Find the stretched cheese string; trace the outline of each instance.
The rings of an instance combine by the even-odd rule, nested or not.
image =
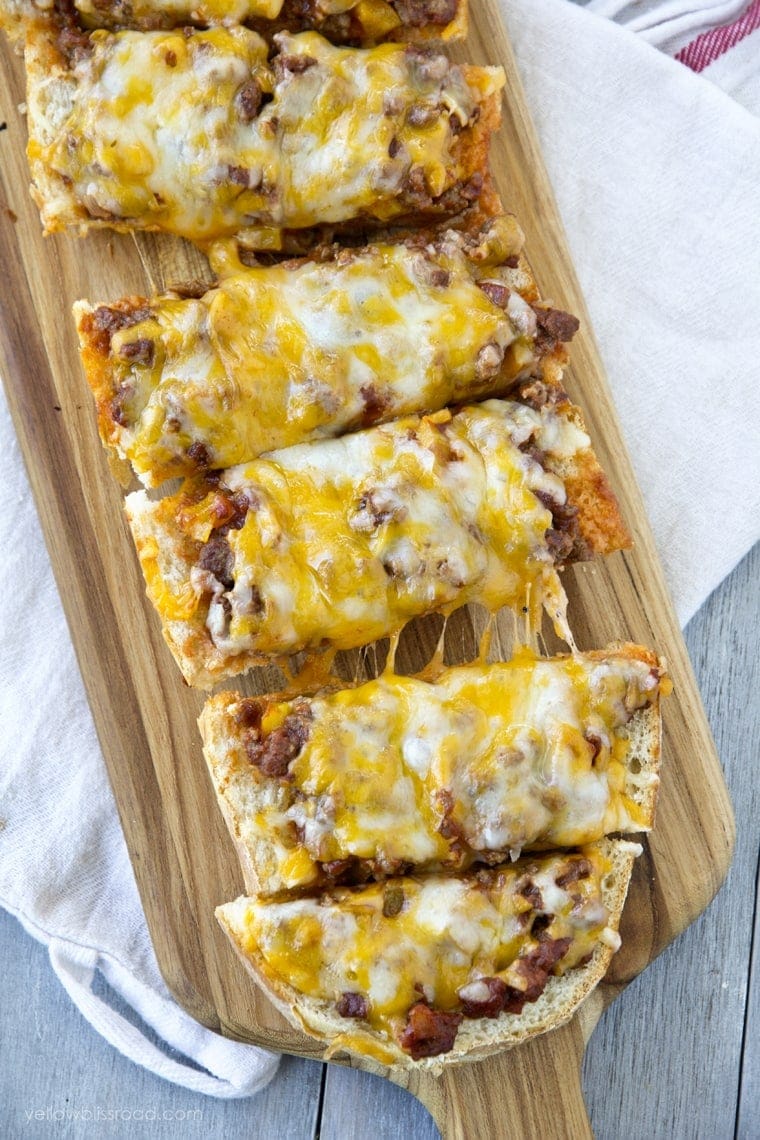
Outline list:
[[[284,675],[286,683],[278,692],[282,700],[356,686],[379,676],[393,677],[397,675],[396,660],[401,636],[409,622],[389,634],[389,649],[382,669],[377,668],[377,641],[358,648],[352,681],[348,682],[335,671],[335,661],[338,651],[333,647],[323,650],[307,652],[298,666],[293,666],[293,658],[281,658],[276,663]],[[523,636],[518,635],[519,616],[506,606],[488,611],[485,624],[478,637],[478,649],[475,660],[481,666],[487,665],[496,634],[498,645],[497,660],[505,661],[524,651],[540,656],[539,643],[543,646],[543,656],[549,656],[541,631],[535,628],[530,602],[531,583],[527,583],[526,604],[523,608]],[[458,607],[437,611],[443,615],[443,624],[432,655],[426,664],[412,674],[416,679],[433,683],[444,669],[445,638],[449,620]],[[513,628],[509,646],[505,647],[502,641],[502,628],[497,619],[500,615],[511,616]],[[375,669],[369,666],[367,658],[370,648],[375,651]],[[573,640],[566,638],[572,653],[578,652]],[[567,599],[562,599],[562,616]]]

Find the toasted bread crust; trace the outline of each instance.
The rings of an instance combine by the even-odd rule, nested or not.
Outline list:
[[[200,551],[199,542],[183,530],[180,519],[211,490],[204,482],[190,481],[179,494],[154,505],[140,492],[127,497],[126,508],[150,595],[162,616],[164,635],[189,684],[208,689],[223,678],[277,659],[277,653],[266,654],[253,644],[240,645],[235,651],[221,650],[213,640],[206,626],[209,601],[202,602],[190,582]],[[598,511],[590,498],[579,504],[568,498],[570,508],[578,507],[579,528],[584,540],[562,556],[564,563],[594,554],[595,547],[585,542],[586,533],[594,543],[609,530],[613,532],[604,545],[605,551],[615,544],[615,536],[628,538],[619,516],[610,512],[611,493],[602,500]],[[394,631],[374,614],[371,627],[347,633],[344,639],[331,639],[338,649],[366,643]],[[579,434],[576,454],[561,456],[562,471],[571,472],[592,453],[586,436]],[[475,580],[455,593],[446,587],[453,605],[475,600],[491,604]],[[431,417],[396,422],[399,426],[414,422],[424,434],[433,431],[432,446],[437,447],[437,422],[444,413]],[[463,416],[491,416],[491,409],[508,408],[510,403],[494,401],[462,412]],[[567,403],[557,404],[557,422],[571,421],[575,430],[580,413]],[[376,440],[386,439],[387,428],[372,429],[361,438],[363,451]],[[550,452],[543,455],[544,470],[559,475],[559,463],[555,463]],[[415,608],[414,615],[444,607],[435,602],[426,609]],[[330,630],[323,629],[319,636],[323,644],[331,640]],[[307,446],[322,449],[335,447],[332,441]],[[495,608],[508,603],[508,596],[501,594]],[[280,653],[297,652],[292,641]],[[237,467],[230,475],[222,473],[221,478],[239,478]],[[314,648],[314,643],[299,641],[298,648]],[[358,434],[350,438],[356,447],[360,447]],[[522,516],[515,518],[515,524],[522,526]],[[496,570],[498,560],[488,564]],[[401,624],[413,615],[407,613]],[[466,540],[472,547],[473,536]],[[298,449],[288,449],[293,456]],[[593,459],[592,469],[599,467]]]
[[[127,5],[115,0],[75,0],[64,4],[59,1],[58,8],[69,7],[75,19],[86,29],[154,31],[187,26],[207,27],[243,24],[268,39],[281,31],[296,33],[314,29],[334,43],[349,43],[356,46],[372,46],[382,42],[427,43],[436,41],[455,42],[466,38],[468,23],[468,0],[452,0],[450,11],[433,2],[426,13],[422,4],[408,5],[391,0],[379,6],[378,15],[363,22],[357,10],[358,0],[344,12],[331,16],[320,12],[319,5],[298,0],[285,0],[278,15],[271,18],[256,16],[256,2],[230,0],[227,13],[222,13],[220,4],[177,0],[161,3],[144,0]],[[0,27],[22,43],[30,24],[52,12],[54,6],[51,0],[0,0]]]
[[[329,1058],[356,1054],[365,1063],[368,1058],[377,1061],[382,1072],[385,1067],[439,1073],[450,1064],[480,1060],[494,1053],[507,1050],[539,1034],[558,1027],[567,1022],[605,975],[614,952],[612,945],[598,943],[588,964],[571,969],[562,977],[550,976],[542,995],[519,1014],[502,1014],[497,1018],[466,1019],[460,1026],[452,1048],[449,1052],[415,1061],[394,1041],[375,1032],[360,1021],[352,1022],[348,1041],[346,1021],[336,1013],[334,1003],[311,998],[299,993],[270,970],[255,946],[245,946],[242,931],[236,920],[236,908],[244,904],[245,898],[218,908],[216,916],[238,956],[258,986],[295,1027],[326,1043]],[[606,839],[596,845],[612,861],[612,870],[602,885],[602,897],[609,914],[608,925],[613,931],[618,928],[635,858],[641,851],[640,846],[625,841]]]
[[[351,861],[345,848],[329,858],[346,859],[347,865],[329,873],[300,840],[282,849],[283,836],[278,822],[304,794],[302,780],[310,787],[315,775],[303,767],[296,783],[289,770],[280,778],[254,765],[245,745],[250,736],[245,727],[251,717],[260,724],[273,717],[279,723],[278,709],[293,707],[293,694],[243,699],[235,692],[215,694],[206,704],[199,719],[205,756],[212,782],[243,870],[246,891],[252,895],[273,896],[334,885],[336,874],[349,876],[338,881],[358,881],[398,873],[376,858],[383,847],[375,845],[373,858]],[[661,740],[658,681],[650,691],[648,703],[635,711],[628,722],[613,729],[612,741],[627,741],[624,785],[608,793],[619,803],[630,800],[636,807],[631,826],[624,827],[618,815],[608,831],[632,833],[652,830],[658,789]],[[639,646],[622,643],[594,653],[551,659],[559,673],[564,662],[605,662],[614,670],[618,661],[641,662],[652,675],[664,675],[655,655]],[[462,869],[482,857],[489,863],[510,857],[509,846],[464,852],[461,833],[453,832],[445,866],[432,859],[410,866],[410,872]],[[422,682],[414,694],[414,722],[429,723],[424,704],[435,683]],[[374,692],[371,683],[360,688],[362,704],[371,720],[373,698],[383,699],[382,692]],[[336,789],[341,809],[353,811],[351,780]],[[302,852],[304,861],[290,882],[283,877],[285,862]],[[297,704],[303,715],[320,718],[320,708],[301,698]],[[522,844],[522,851],[545,850],[559,843],[530,840]],[[452,818],[459,818],[466,806],[452,799],[449,809]],[[318,767],[325,773],[324,736],[320,736]],[[578,844],[598,838],[599,831],[572,837]],[[350,691],[342,690],[336,707],[345,710]],[[429,792],[421,818],[434,807],[435,796]],[[376,742],[375,746],[385,756],[386,743]],[[335,747],[346,749],[344,734]],[[461,675],[473,676],[469,666]],[[311,736],[311,719],[305,723]],[[409,819],[407,829],[416,826]]]
[[[80,81],[61,46],[61,26],[55,18],[39,16],[27,25],[25,58],[28,83],[27,97],[29,138],[28,158],[32,177],[32,195],[39,208],[47,234],[73,227],[82,235],[92,229],[108,228],[121,232],[169,230],[204,245],[218,237],[227,237],[231,232],[228,220],[217,233],[185,230],[182,222],[164,222],[154,209],[126,217],[84,201],[69,173],[57,170],[48,160],[46,149],[50,144],[67,136],[67,120],[78,103]],[[287,217],[276,223],[264,214],[259,218],[248,212],[238,223],[241,239],[249,249],[307,250],[327,239],[344,238],[387,228],[391,214],[393,227],[408,231],[441,220],[468,229],[503,209],[488,172],[489,137],[500,123],[500,93],[478,95],[479,116],[451,139],[448,169],[457,173],[448,179],[442,192],[428,198],[421,206],[418,193],[398,188],[394,200],[408,203],[408,211],[395,207],[389,216],[382,192],[378,191],[378,207],[358,208],[355,215],[330,225],[318,224],[289,228]],[[484,69],[463,66],[461,74],[473,81],[472,92],[477,92],[477,77]],[[19,26],[9,15],[9,27]]]
[[[445,405],[503,395],[533,376],[554,383],[566,356],[565,340],[576,330],[573,318],[544,306],[521,250],[523,236],[514,218],[503,214],[478,233],[466,236],[449,231],[443,236],[346,250],[335,245],[286,263],[248,267],[225,246],[214,253],[221,277],[214,288],[146,297],[128,297],[107,305],[80,301],[74,307],[84,373],[96,400],[100,438],[116,459],[130,464],[145,487],[159,486],[164,480],[248,462],[263,452],[336,436],[413,413],[437,411]],[[293,327],[311,330],[328,299],[333,316],[327,333],[294,338]],[[277,294],[283,316],[264,321],[260,309]],[[377,315],[363,313],[365,288],[377,295]],[[565,324],[552,335],[545,333],[540,322],[556,318]],[[489,352],[495,356],[496,365],[483,363]],[[364,324],[358,329],[356,312],[362,313]]]

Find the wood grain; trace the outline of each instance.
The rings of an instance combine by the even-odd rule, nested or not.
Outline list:
[[[96,435],[91,401],[79,369],[69,306],[78,297],[104,301],[205,272],[199,254],[176,242],[144,235],[137,239],[99,234],[82,242],[68,235],[45,240],[25,191],[24,128],[14,106],[23,100],[20,64],[3,48],[2,116],[10,127],[0,135],[0,186],[7,208],[0,219],[0,255],[8,278],[0,302],[0,353],[13,415],[99,734],[161,969],[178,1000],[204,1023],[234,1037],[318,1057],[318,1044],[294,1032],[241,973],[213,920],[213,907],[240,892],[240,877],[205,774],[195,724],[202,698],[183,686],[148,605],[121,511],[121,494],[111,478]],[[650,644],[667,656],[677,693],[667,709],[664,778],[657,828],[636,871],[623,922],[624,944],[606,982],[572,1025],[507,1056],[450,1072],[442,1081],[417,1078],[409,1087],[428,1105],[446,1136],[485,1135],[492,1119],[519,1121],[519,1136],[547,1135],[545,1109],[577,1136],[588,1133],[577,1077],[584,1044],[603,1006],[706,906],[727,870],[733,839],[731,810],[682,639],[662,579],[648,525],[623,444],[520,88],[517,70],[492,0],[484,0],[475,11],[470,42],[457,53],[476,62],[502,62],[509,78],[504,127],[495,140],[493,164],[499,188],[526,228],[531,263],[546,295],[582,316],[584,329],[574,343],[569,390],[583,405],[600,457],[609,472],[636,540],[635,551],[567,574],[572,623],[582,649],[624,637]],[[514,1111],[536,1085],[539,1070],[553,1077],[535,1101],[535,1119]],[[407,654],[425,658],[424,630],[407,636]],[[245,683],[247,692],[265,691],[273,675],[263,670]],[[457,625],[461,658],[473,640],[466,616]]]
[[[750,923],[760,831],[760,783],[748,755],[758,756],[760,705],[753,698],[760,682],[760,662],[753,646],[760,617],[760,545],[711,596],[684,633],[735,805],[738,843],[729,876],[712,905],[606,1011],[588,1043],[583,1064],[583,1089],[593,1130],[598,1140],[695,1140],[727,1140],[739,1105],[737,1137],[756,1140],[760,1132],[760,1098],[749,1074],[760,1037],[751,979],[748,993]],[[119,1056],[78,1013],[50,968],[45,948],[31,940],[12,916],[0,911],[0,960],[6,964],[0,983],[0,1101],[5,1135],[21,1135],[28,1110],[48,1105],[69,1110],[82,1106],[137,1107],[188,1113],[186,1121],[203,1121],[206,1133],[230,1140],[438,1140],[439,1131],[427,1110],[409,1092],[374,1074],[287,1057],[265,1092],[251,1099],[220,1101],[180,1089]],[[66,1140],[92,1140],[92,1123],[73,1121],[59,1133]],[[111,1125],[111,1136],[132,1140],[136,1126],[129,1120]],[[326,1076],[320,1114],[320,1075]],[[498,1135],[498,1119],[490,1132]]]

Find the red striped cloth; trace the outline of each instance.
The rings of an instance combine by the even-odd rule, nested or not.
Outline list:
[[[760,0],[753,0],[745,11],[732,23],[715,28],[701,34],[677,53],[675,58],[695,72],[700,72],[754,31],[760,27]]]

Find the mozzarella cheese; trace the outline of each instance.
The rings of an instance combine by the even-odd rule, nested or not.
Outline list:
[[[183,300],[165,297],[135,310],[137,319],[113,334],[106,354],[99,345],[96,328],[99,310],[80,304],[77,311],[85,370],[98,400],[101,434],[133,468],[147,487],[197,468],[193,458],[200,446],[204,465],[220,469],[251,459],[266,451],[355,429],[369,423],[465,400],[516,381],[534,366],[535,313],[516,292],[511,316],[477,286],[475,269],[452,239],[441,250],[412,250],[403,246],[376,246],[333,262],[254,268],[231,274],[201,299]],[[497,368],[483,367],[483,353],[496,352]]]
[[[235,25],[244,23],[249,20],[273,20],[280,15],[284,0],[129,0],[128,9],[118,0],[113,0],[110,5],[102,0],[75,0],[75,5],[89,27],[99,27],[120,23],[138,27],[175,26],[191,23]]]
[[[612,865],[607,855],[592,847],[583,851],[586,875],[563,886],[563,875],[579,857],[554,855],[473,876],[405,878],[355,889],[338,889],[321,898],[271,902],[244,897],[218,910],[242,951],[255,961],[257,968],[279,993],[285,984],[290,1002],[301,996],[332,1004],[346,994],[359,994],[367,1001],[365,1023],[391,1040],[398,1037],[410,1008],[422,999],[435,1009],[453,1012],[462,1008],[463,997],[476,996],[478,980],[493,977],[524,993],[527,984],[518,962],[541,944],[530,928],[537,915],[548,915],[541,937],[545,940],[569,939],[568,947],[552,970],[560,976],[583,961],[602,942],[618,947],[619,939],[602,899],[602,884]]]
[[[334,47],[315,33],[277,36],[280,55],[271,69],[266,41],[249,29],[216,27],[203,32],[94,32],[70,71],[56,73],[54,86],[33,66],[34,40],[30,47],[30,160],[45,225],[52,230],[73,222],[99,219],[115,226],[164,229],[200,242],[236,234],[257,247],[279,248],[282,228],[300,228],[366,217],[382,222],[415,210],[419,192],[437,198],[461,179],[462,130],[476,121],[482,102],[504,85],[501,69],[459,68],[439,55],[437,67],[394,44],[363,50]],[[412,107],[422,107],[431,119],[416,127]],[[414,175],[415,193],[407,192],[407,179]]]
[[[245,655],[274,657],[327,645],[340,649],[368,643],[401,628],[413,616],[478,601],[493,611],[505,605],[524,611],[535,629],[545,605],[569,643],[571,636],[562,611],[564,595],[547,537],[553,517],[545,501],[567,502],[562,480],[520,447],[528,444],[545,451],[551,438],[551,462],[568,464],[589,449],[588,436],[561,407],[533,408],[511,401],[489,401],[481,405],[405,419],[339,439],[292,447],[223,473],[220,481],[189,483],[182,492],[152,504],[142,491],[128,496],[127,505],[151,599],[165,621],[193,622],[170,631],[174,643],[193,637],[195,660],[183,662],[188,677],[212,668],[216,677],[245,668]],[[210,573],[202,550],[215,528],[236,517],[222,541],[229,549],[231,582]],[[205,626],[205,660],[198,660],[198,632]]]
[[[434,683],[388,673],[359,687],[317,698],[268,704],[250,750],[239,696],[227,693],[211,699],[201,719],[207,755],[221,799],[235,819],[235,833],[246,846],[267,892],[307,886],[319,880],[321,864],[344,860],[368,860],[374,873],[396,873],[402,864],[424,869],[468,866],[475,858],[516,857],[524,847],[571,846],[591,842],[611,833],[650,829],[652,804],[641,793],[657,784],[656,755],[648,772],[631,775],[628,766],[629,741],[625,728],[636,710],[656,702],[662,678],[652,655],[633,649],[627,652],[544,660],[524,651],[507,663],[472,665],[445,670]],[[257,751],[294,713],[301,716],[306,705],[305,742],[282,778],[268,777],[256,764]]]
[[[294,29],[323,28],[331,41],[370,43],[389,37],[397,38],[400,30],[405,39],[426,39],[434,28],[436,37],[448,40],[462,38],[466,26],[462,0],[449,15],[433,2],[428,13],[422,12],[419,17],[415,11],[385,0],[302,0],[297,4],[284,5],[283,0],[131,0],[127,8],[121,0],[75,0],[75,5],[87,27],[113,27],[126,26],[150,30],[191,24],[231,26],[250,22],[268,32],[265,24],[272,21],[272,29],[283,25]],[[51,5],[46,0],[33,0],[39,10]],[[414,22],[410,26],[407,16],[407,12]]]

